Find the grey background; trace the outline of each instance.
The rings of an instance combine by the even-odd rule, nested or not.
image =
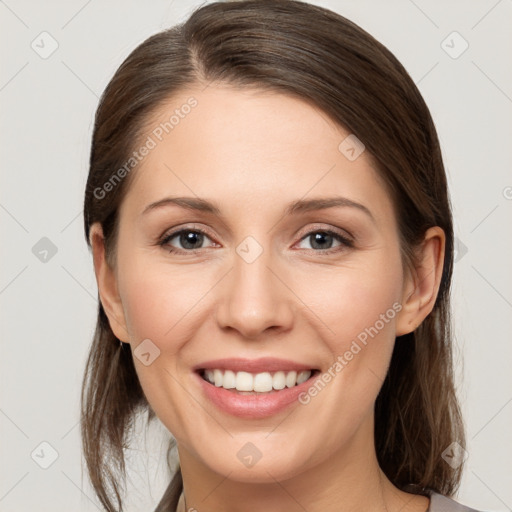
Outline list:
[[[102,0],[37,1],[0,0],[0,48],[2,64],[0,74],[1,128],[0,249],[1,364],[0,411],[1,453],[0,510],[6,512],[36,511],[92,511],[100,510],[82,467],[78,420],[78,401],[83,368],[95,321],[97,291],[91,259],[83,235],[82,205],[93,117],[99,96],[120,63],[146,37],[185,19],[198,2],[172,0],[147,2]],[[453,300],[459,391],[467,424],[468,458],[458,501],[489,511],[512,510],[512,371],[512,314],[511,230],[512,194],[511,154],[512,72],[510,64],[512,0],[442,1],[411,0],[350,2],[342,1],[314,1],[352,19],[386,45],[406,67],[429,105],[439,133],[449,179],[459,247],[454,277]],[[129,453],[133,466],[128,484],[129,510],[149,510],[157,503],[166,485],[163,456],[167,430],[160,424]],[[59,44],[53,54],[40,56],[55,44]],[[460,56],[465,41],[470,45]]]

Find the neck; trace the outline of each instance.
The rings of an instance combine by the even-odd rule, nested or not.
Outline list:
[[[267,476],[264,482],[237,481],[233,471],[223,475],[216,472],[178,444],[178,448],[183,478],[184,492],[187,510],[195,509],[199,512],[243,512],[249,509],[253,512],[276,512],[284,510],[288,512],[350,512],[365,510],[388,512],[426,512],[429,502],[428,498],[403,492],[396,488],[383,473],[378,464],[373,439],[373,418],[369,419],[359,430],[348,444],[326,459],[301,471],[290,472],[291,476],[280,479],[273,477],[271,467],[265,471]]]

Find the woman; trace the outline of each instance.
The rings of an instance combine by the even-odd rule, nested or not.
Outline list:
[[[305,510],[470,511],[450,498],[459,485],[464,457],[464,431],[453,384],[449,303],[453,256],[453,230],[446,178],[435,128],[425,102],[406,71],[389,51],[354,23],[328,10],[292,0],[215,2],[196,10],[184,24],[150,37],[129,55],[106,88],[96,114],[84,208],[85,234],[93,253],[100,300],[97,326],[84,378],[82,401],[82,432],[84,452],[94,489],[107,511],[123,510],[118,478],[125,473],[123,450],[129,439],[129,428],[137,412],[148,412],[148,421],[158,417],[174,438],[180,463],[156,511]]]

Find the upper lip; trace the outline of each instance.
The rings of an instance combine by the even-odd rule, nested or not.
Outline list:
[[[226,358],[207,361],[201,363],[193,367],[194,371],[198,371],[206,369],[212,369],[231,370],[235,372],[242,371],[250,373],[272,372],[281,371],[290,371],[313,370],[313,366],[300,363],[294,361],[269,357],[255,359],[233,358]]]

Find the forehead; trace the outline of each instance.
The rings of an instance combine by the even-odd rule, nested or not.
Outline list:
[[[348,158],[344,150],[353,136],[312,104],[290,95],[256,89],[241,89],[225,85],[209,85],[206,89],[190,88],[175,95],[156,109],[147,121],[142,139],[150,148],[133,171],[135,175],[125,200],[130,208],[140,210],[150,202],[160,199],[167,194],[218,198],[218,202],[229,202],[236,207],[252,208],[292,201],[302,197],[339,194],[360,202],[370,202],[389,213],[390,200],[370,154],[366,150],[355,160]]]

